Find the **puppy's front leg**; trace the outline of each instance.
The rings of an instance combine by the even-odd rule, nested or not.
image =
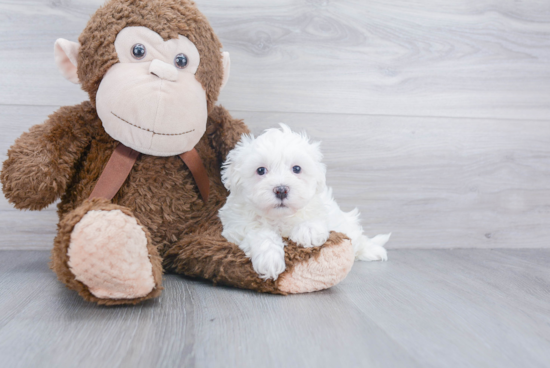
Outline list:
[[[320,246],[324,244],[327,240],[330,233],[327,222],[320,220],[314,220],[310,221],[303,222],[297,225],[292,229],[289,237],[291,240],[304,247],[309,247]]]
[[[265,229],[251,232],[247,234],[241,245],[247,255],[251,260],[254,269],[263,280],[272,279],[276,280],[278,277],[286,268],[285,263],[284,243],[280,235],[271,230]]]

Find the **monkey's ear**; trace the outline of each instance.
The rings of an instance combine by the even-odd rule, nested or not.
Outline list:
[[[54,50],[55,60],[56,64],[64,77],[73,83],[78,84],[80,83],[77,73],[77,56],[80,48],[80,44],[63,39],[57,39],[54,46]]]
[[[220,90],[223,89],[227,82],[229,78],[230,70],[230,56],[228,52],[224,52],[222,53],[223,73],[223,79],[222,84]]]

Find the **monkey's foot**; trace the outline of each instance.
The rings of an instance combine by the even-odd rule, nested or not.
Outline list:
[[[287,270],[289,264],[295,263],[293,267],[281,275],[278,282],[278,287],[280,291],[291,294],[312,292],[329,288],[337,284],[345,278],[353,266],[354,260],[354,251],[350,240],[340,234],[332,232],[326,244],[321,247],[317,256],[313,256],[306,260],[297,260],[288,259],[292,257],[287,251]]]
[[[52,267],[59,277],[68,287],[77,291],[84,299],[106,305],[135,304],[147,299],[160,295],[162,276],[162,261],[156,249],[151,243],[147,229],[141,226],[130,210],[124,207],[115,205],[103,199],[87,201],[64,217],[59,225],[59,232],[56,238],[52,255]]]
[[[93,210],[87,213],[76,225],[71,235],[71,241],[68,251],[69,260],[68,265],[77,280],[85,284],[93,295],[99,298],[122,299],[131,299],[143,297],[150,293],[155,286],[152,268],[147,249],[147,238],[142,228],[138,224],[135,218],[123,214],[120,210],[104,211]]]

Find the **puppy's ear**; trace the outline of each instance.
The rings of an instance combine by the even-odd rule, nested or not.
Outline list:
[[[326,165],[323,163],[319,162],[318,164],[317,162],[319,174],[317,180],[317,185],[316,190],[318,194],[320,194],[324,192],[326,188]]]
[[[317,167],[318,174],[317,177],[317,193],[322,193],[326,188],[326,165],[322,162],[323,156],[320,147],[320,142],[314,142],[309,144],[309,153],[313,160],[314,160]]]
[[[232,188],[235,187],[237,179],[236,178],[237,172],[236,174],[235,165],[233,161],[233,155],[232,154],[234,150],[228,154],[227,158],[222,167],[221,176],[222,182],[228,191],[232,191]]]
[[[246,150],[254,139],[253,135],[243,134],[240,141],[237,144],[233,150],[228,153],[226,160],[222,166],[221,176],[222,178],[222,182],[228,191],[236,191],[241,180],[240,171],[239,169],[242,165],[242,161],[246,155]]]

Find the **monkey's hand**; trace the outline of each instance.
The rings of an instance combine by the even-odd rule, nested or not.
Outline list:
[[[52,203],[63,194],[74,171],[75,164],[90,141],[89,128],[85,126],[86,114],[85,104],[72,107],[63,107],[55,113],[43,124],[34,126],[27,132],[22,134],[8,152],[8,159],[4,162],[0,178],[5,196],[18,209],[40,210]]]

